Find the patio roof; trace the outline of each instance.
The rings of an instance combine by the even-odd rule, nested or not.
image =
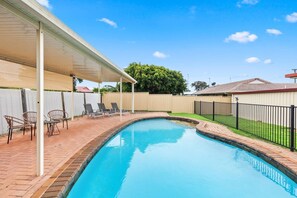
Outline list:
[[[34,0],[1,0],[0,5],[0,59],[18,63],[26,66],[36,67],[36,34],[40,21],[43,25],[45,51],[44,56],[44,67],[46,71],[62,74],[67,76],[74,75],[80,78],[96,82],[119,82],[121,77],[124,82],[137,83],[134,79],[114,64],[64,24],[47,10],[40,5]]]
[[[120,82],[120,119],[122,119],[122,82],[131,82],[133,95],[132,100],[132,113],[134,113],[134,84],[137,81],[115,65],[80,37],[43,7],[34,0],[0,0],[0,59],[36,68],[36,108],[37,112],[36,133],[37,150],[36,173],[39,177],[44,174],[44,127],[44,88],[46,71],[66,76],[74,76],[91,81],[98,82],[98,88],[100,82]],[[72,91],[71,104],[72,108],[71,117],[74,118],[74,95]],[[24,71],[18,71],[15,73],[21,77]],[[53,80],[60,77],[52,77],[51,80]]]

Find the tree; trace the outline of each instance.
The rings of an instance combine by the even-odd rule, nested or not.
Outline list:
[[[76,77],[73,77],[73,91],[76,91],[76,86],[78,83],[82,83],[83,81],[84,80]]]
[[[191,84],[191,86],[195,88],[196,91],[199,91],[204,89],[210,86],[208,85],[207,84],[207,83],[203,81],[196,81]]]
[[[178,94],[182,93],[186,90],[187,86],[186,81],[183,77],[182,73],[178,71],[168,69],[162,66],[149,65],[145,64],[137,63],[133,62],[124,71],[134,78],[137,82],[134,87],[136,92],[148,92],[154,94]],[[131,83],[123,83],[123,91],[131,92]]]
[[[216,85],[216,82],[212,82],[211,85],[214,86]]]
[[[118,92],[118,89],[117,88],[110,85],[106,85],[101,88],[100,89],[100,93],[103,94],[107,92]],[[96,93],[98,93],[98,88],[93,88],[93,92]]]

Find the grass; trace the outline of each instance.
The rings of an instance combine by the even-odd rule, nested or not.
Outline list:
[[[289,144],[290,135],[289,137],[290,132],[290,128],[278,125],[270,124],[262,122],[256,121],[240,118],[239,121],[239,128],[240,130],[235,129],[235,117],[233,116],[217,115],[215,117],[216,122],[207,118],[212,118],[212,115],[206,115],[206,117],[200,116],[200,115],[185,113],[170,113],[170,116],[178,116],[192,118],[211,122],[225,125],[233,132],[237,134],[251,138],[268,140],[270,142],[275,143],[282,146],[289,147],[290,143]],[[297,148],[297,142],[295,141],[296,144],[295,148]]]
[[[177,116],[191,118],[200,120],[205,121],[211,122],[219,124],[221,124],[221,123],[214,121],[200,115],[187,113],[169,113],[170,116]],[[227,128],[231,130],[233,132],[237,134],[252,138],[257,138],[257,136],[255,136],[249,133],[227,126]]]

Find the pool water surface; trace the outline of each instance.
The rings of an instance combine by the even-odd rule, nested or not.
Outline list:
[[[164,119],[151,119],[137,122],[125,128],[104,145],[100,151],[93,158],[74,185],[68,195],[68,197],[108,197],[131,198],[135,197],[139,198],[178,197],[196,197],[203,198],[218,197],[223,198],[238,197],[243,198],[247,197],[251,198],[262,197],[276,198],[297,197],[297,184],[280,171],[256,156],[236,147],[205,137],[197,133],[195,128],[190,126]]]

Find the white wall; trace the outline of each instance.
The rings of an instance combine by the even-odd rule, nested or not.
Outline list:
[[[234,103],[236,102],[235,97],[238,97],[239,101],[238,100],[239,103],[258,104],[269,105],[284,106],[288,106],[293,105],[297,106],[297,92],[281,92],[277,93],[264,93],[244,94],[236,94],[232,95],[232,102]]]
[[[22,118],[23,111],[22,106],[21,89],[0,89],[0,135],[7,134],[7,124],[4,118],[4,115],[8,115],[13,116],[18,118]],[[61,92],[49,91],[45,91],[44,96],[45,103],[44,108],[44,112],[46,116],[49,111],[56,109],[62,109],[62,97]],[[84,93],[74,93],[74,116],[80,116],[84,110]],[[26,97],[27,111],[36,111],[36,91],[26,90]],[[95,110],[99,109],[97,103],[100,102],[100,95],[97,93],[86,93],[86,103],[91,103],[94,109]],[[64,96],[65,108],[66,112],[71,116],[71,92],[63,92]]]
[[[232,95],[232,102],[236,104],[236,97],[238,98],[238,102],[241,103],[239,110],[239,117],[247,119],[252,119],[263,122],[268,123],[273,123],[279,125],[284,125],[289,126],[289,121],[290,113],[289,106],[293,105],[297,106],[297,92],[280,92],[278,93],[263,93],[241,94],[236,94]],[[277,107],[270,107],[264,105],[272,105]],[[287,108],[282,108],[277,106],[284,106]],[[248,104],[259,104],[256,106]],[[235,115],[235,108],[232,113]]]
[[[4,89],[0,89],[0,135],[4,133],[4,132],[7,133],[7,125],[4,115],[14,115],[12,116],[17,117],[21,118],[22,116],[22,107],[21,94],[21,90],[14,90]]]
[[[100,103],[101,97],[97,92],[97,94],[93,93],[86,93],[86,103],[90,103],[92,106],[94,111],[98,109],[98,107],[97,103]]]

